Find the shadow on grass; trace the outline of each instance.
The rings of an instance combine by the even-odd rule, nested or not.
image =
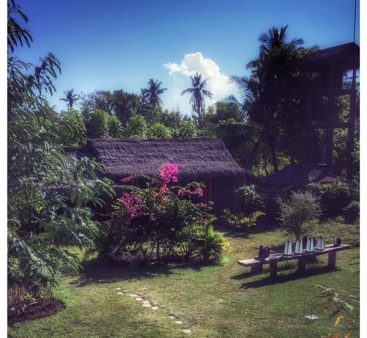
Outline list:
[[[184,263],[180,264],[174,263],[162,263],[158,262],[155,264],[137,267],[124,266],[120,267],[116,266],[111,266],[97,259],[94,260],[88,261],[83,264],[83,268],[78,279],[72,281],[71,284],[77,284],[81,287],[92,284],[99,283],[113,283],[126,280],[138,280],[157,277],[158,276],[168,276],[178,270],[185,269],[191,269],[199,272],[204,266],[211,266],[200,263]]]
[[[238,275],[232,276],[231,279],[238,280],[242,280],[242,279],[257,275],[260,275],[264,273],[268,273],[269,271],[269,267],[268,265],[264,265],[262,273],[257,272],[253,272],[249,271]],[[296,267],[296,263],[294,262],[284,262],[279,265],[278,266],[278,272],[284,271],[295,268]]]
[[[244,227],[240,226],[236,226],[229,224],[221,224],[216,226],[216,230],[217,230],[225,234],[226,236],[234,238],[246,238],[250,235],[254,235],[260,233],[271,231],[275,230],[280,228],[279,225],[273,222],[274,223],[266,223],[268,224],[263,223],[255,226],[249,229],[245,229]]]
[[[304,272],[299,272],[297,271],[293,273],[288,274],[284,274],[278,275],[277,279],[272,279],[267,275],[262,275],[263,278],[246,282],[244,282],[241,286],[242,289],[255,288],[262,287],[275,284],[283,283],[299,279],[307,278],[312,277],[318,275],[326,274],[335,272],[340,270],[338,269],[334,270],[330,270],[327,266],[317,266],[315,267],[310,267]],[[238,280],[249,277],[255,275],[253,274],[245,273],[240,275],[235,276],[231,277]],[[280,271],[280,266],[277,270]]]

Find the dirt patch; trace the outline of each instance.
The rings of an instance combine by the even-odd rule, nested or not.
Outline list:
[[[41,300],[38,302],[27,307],[22,313],[18,314],[8,314],[8,324],[12,325],[13,324],[24,321],[37,319],[52,315],[65,308],[65,304],[60,301],[55,299],[49,300]]]

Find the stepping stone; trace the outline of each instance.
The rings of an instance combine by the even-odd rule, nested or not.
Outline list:
[[[123,292],[117,292],[118,295],[123,295]]]
[[[141,297],[136,297],[135,299],[138,301],[142,301],[145,300]]]
[[[189,329],[182,329],[182,332],[188,334],[190,334],[192,331]]]
[[[158,310],[158,306],[154,306],[153,305],[152,310]]]
[[[169,319],[174,320],[176,319],[176,317],[171,315],[170,314]]]
[[[135,294],[129,294],[129,296],[135,298],[139,296]]]
[[[150,301],[149,300],[145,300],[144,299],[143,304],[150,304]]]
[[[181,320],[177,320],[176,319],[175,324],[180,325],[184,324],[183,323]]]
[[[116,287],[115,290],[120,291],[122,289],[120,287]]]
[[[149,303],[143,303],[142,306],[145,307],[151,307],[153,306]]]

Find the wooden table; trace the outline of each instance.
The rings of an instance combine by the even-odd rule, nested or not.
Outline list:
[[[342,244],[336,248],[332,245],[326,245],[324,250],[320,251],[309,252],[305,252],[302,254],[285,255],[281,253],[270,254],[267,258],[261,260],[256,258],[252,259],[242,260],[238,261],[238,264],[245,267],[251,267],[251,272],[261,272],[264,264],[270,264],[270,278],[277,278],[277,263],[279,262],[293,260],[298,260],[298,272],[304,272],[306,263],[309,258],[328,254],[328,266],[331,270],[335,270],[336,266],[336,253],[339,251],[349,249],[351,246],[347,244]]]

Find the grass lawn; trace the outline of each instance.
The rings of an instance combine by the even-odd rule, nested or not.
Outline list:
[[[248,269],[236,265],[238,259],[250,258],[256,255],[258,244],[273,245],[282,245],[286,236],[284,230],[276,229],[243,237],[239,234],[226,235],[233,250],[224,257],[222,265],[214,266],[155,266],[142,269],[120,268],[111,268],[95,265],[90,266],[78,277],[63,279],[54,295],[65,302],[66,309],[53,316],[33,321],[16,324],[8,329],[9,337],[193,337],[282,337],[286,338],[317,337],[340,331],[344,324],[335,327],[335,316],[330,316],[328,311],[322,311],[321,303],[325,301],[314,287],[319,284],[336,289],[341,295],[351,293],[359,297],[359,248],[339,252],[337,256],[337,271],[331,273],[325,269],[326,258],[320,258],[318,263],[308,266],[306,276],[301,278],[294,273],[296,265],[288,263],[281,264],[278,281],[274,283],[269,280],[267,267],[263,274],[251,275]],[[305,318],[305,302],[312,302],[320,319],[309,323]],[[158,306],[158,311],[142,307],[141,303],[129,296],[128,293],[137,293]],[[342,332],[350,332],[349,337],[360,337],[356,327]],[[171,314],[183,322],[180,326],[169,318]],[[181,329],[191,329],[191,333],[183,333]],[[121,288],[122,294],[118,294],[116,288]],[[353,318],[358,321],[358,311]]]

